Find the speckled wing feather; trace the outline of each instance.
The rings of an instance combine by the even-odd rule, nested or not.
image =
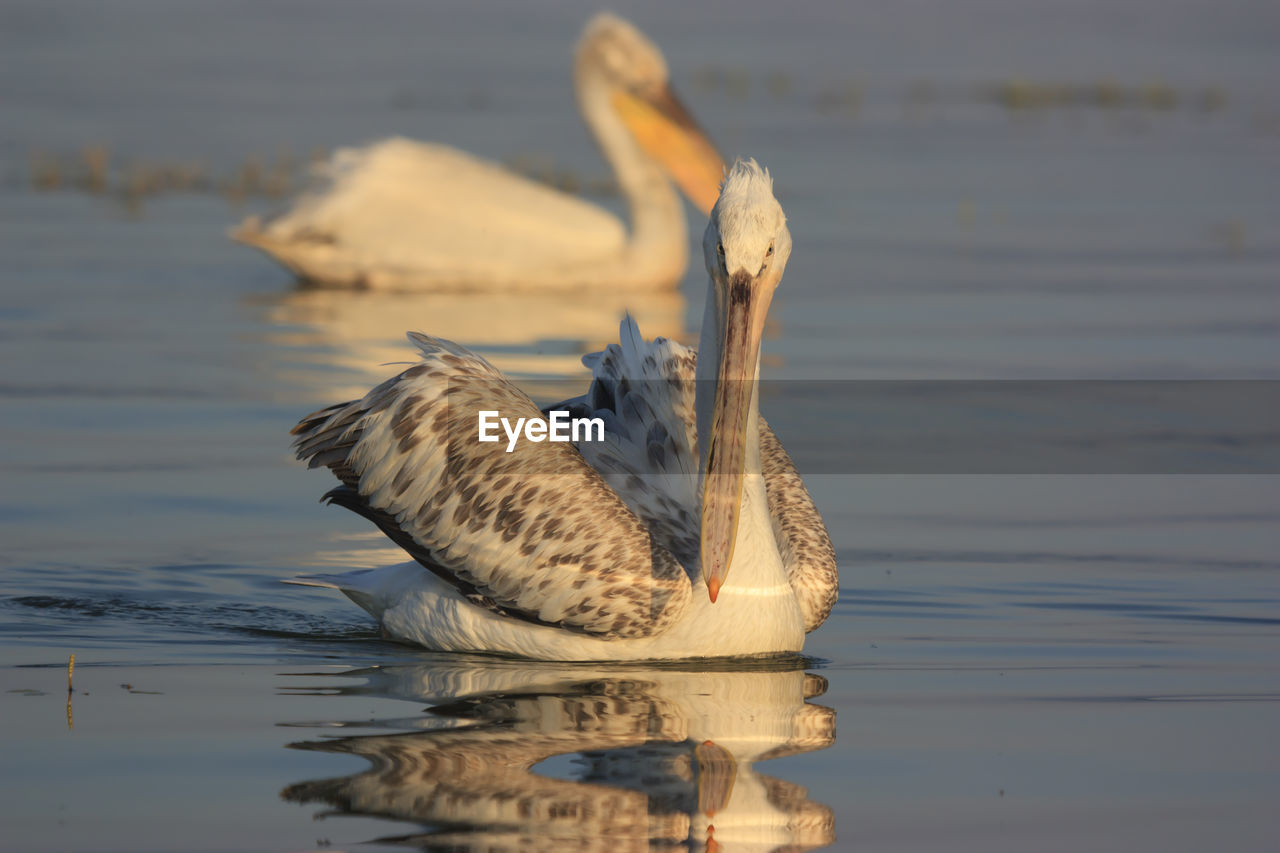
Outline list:
[[[578,447],[589,464],[597,470],[653,533],[655,540],[677,557],[692,576],[698,576],[700,539],[697,484],[699,463],[695,421],[695,351],[663,337],[645,342],[629,314],[621,323],[619,344],[610,344],[605,350],[583,356],[594,377],[586,395],[551,407],[569,410],[576,417],[601,417],[605,423],[605,441],[582,442]]]
[[[789,584],[796,594],[804,619],[806,632],[811,632],[825,621],[838,597],[838,573],[833,545],[820,515],[793,462],[762,415],[760,420],[761,462],[772,523]]]
[[[493,409],[509,420],[541,416],[535,404],[482,358],[451,342],[412,333],[409,338],[422,350],[422,361],[353,402],[323,409],[303,419],[294,430],[297,455],[312,467],[328,466],[346,487],[330,494],[339,503],[370,518],[421,563],[477,602],[508,614],[603,637],[644,637],[660,633],[680,618],[692,599],[689,577],[679,563],[570,444],[520,441],[510,453],[506,441],[478,442],[478,412]]]
[[[577,416],[604,417],[607,441],[581,444],[579,450],[649,528],[661,545],[677,556],[691,574],[699,573],[698,456],[695,408],[696,350],[662,337],[645,342],[630,315],[620,325],[620,343],[584,357],[583,362],[592,370],[593,380],[587,394],[550,408],[567,408]],[[838,596],[838,576],[833,545],[818,511],[790,457],[764,418],[760,418],[762,469],[772,524],[787,577],[800,603],[807,632],[825,622]]]

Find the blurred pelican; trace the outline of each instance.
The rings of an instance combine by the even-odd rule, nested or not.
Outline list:
[[[574,77],[579,106],[629,202],[631,230],[609,212],[450,147],[393,138],[363,148],[338,151],[326,168],[329,185],[301,197],[290,211],[265,223],[252,216],[232,234],[235,239],[263,250],[304,279],[327,285],[398,289],[477,288],[538,291],[595,287],[630,289],[675,286],[687,263],[687,232],[682,206],[670,183],[672,179],[704,214],[713,205],[724,168],[719,154],[669,88],[666,62],[657,47],[631,24],[613,15],[601,13],[589,22],[577,47]]]
[[[463,659],[446,663],[342,672],[338,677],[366,679],[366,685],[337,688],[342,695],[387,696],[433,705],[427,717],[395,720],[397,732],[293,743],[294,748],[362,756],[372,768],[350,776],[291,785],[281,793],[285,800],[326,803],[343,813],[433,825],[437,831],[398,840],[413,846],[481,851],[514,849],[557,851],[681,849],[731,851],[809,850],[835,841],[833,813],[810,799],[804,787],[756,772],[755,762],[823,749],[835,742],[835,713],[808,700],[825,692],[825,680],[799,669],[796,661],[753,670],[558,667]],[[577,757],[568,773],[538,772],[536,765],[562,754]],[[315,689],[329,696],[336,690],[327,677]]]

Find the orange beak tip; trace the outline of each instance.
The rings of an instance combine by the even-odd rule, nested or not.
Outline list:
[[[713,579],[708,585],[709,596],[712,603],[716,602],[721,585],[721,581]]]

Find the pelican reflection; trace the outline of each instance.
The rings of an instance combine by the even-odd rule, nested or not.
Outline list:
[[[581,378],[587,375],[580,360],[583,354],[604,348],[623,313],[630,311],[647,333],[684,341],[686,301],[678,291],[651,292],[642,299],[605,288],[572,295],[515,293],[499,299],[468,293],[415,293],[329,289],[303,286],[266,298],[265,314],[272,327],[269,338],[289,351],[288,387],[301,389],[309,400],[362,395],[372,380],[381,380],[387,363],[402,362],[406,357],[404,330],[425,326],[462,342],[508,374],[532,378]]]
[[[408,731],[313,740],[293,744],[294,748],[363,756],[372,766],[356,775],[294,784],[281,793],[286,800],[327,805],[334,813],[378,817],[424,825],[421,831],[381,841],[452,850],[621,850],[684,847],[722,851],[820,848],[834,841],[833,815],[827,807],[811,801],[801,786],[757,772],[755,762],[822,749],[835,742],[834,710],[808,701],[826,690],[826,680],[801,670],[802,662],[792,659],[765,667],[695,671],[683,668],[606,667],[473,661],[352,671],[339,677],[363,679],[363,684],[342,688],[341,693],[395,697],[429,704],[428,717],[395,723]],[[310,688],[329,695],[332,686]]]

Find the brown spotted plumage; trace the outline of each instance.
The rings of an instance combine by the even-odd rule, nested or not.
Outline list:
[[[804,618],[806,632],[811,632],[826,620],[838,597],[838,572],[833,544],[820,515],[792,460],[766,421],[760,417],[761,464],[774,531],[789,583],[798,598]]]
[[[369,518],[428,569],[447,580],[476,602],[525,619],[605,637],[644,637],[660,632],[681,616],[690,599],[690,580],[678,560],[662,545],[570,444],[519,444],[508,454],[505,439],[488,444],[475,441],[480,410],[499,410],[504,417],[541,417],[537,406],[483,359],[450,342],[413,334],[424,361],[374,388],[362,400],[326,408],[304,418],[294,430],[296,453],[312,467],[328,466],[345,485],[327,497]]]
[[[697,574],[699,537],[696,497],[698,450],[694,415],[697,350],[660,337],[645,346],[650,354],[639,364],[628,363],[621,345],[612,343],[603,351],[583,358],[595,375],[588,394],[550,408],[566,408],[579,416],[604,416],[611,428],[604,444],[584,444],[580,448],[593,467],[602,472],[626,502],[692,572]],[[789,583],[798,598],[808,633],[824,623],[838,596],[838,573],[833,545],[821,517],[792,460],[763,416],[759,418],[761,466],[773,530]]]

